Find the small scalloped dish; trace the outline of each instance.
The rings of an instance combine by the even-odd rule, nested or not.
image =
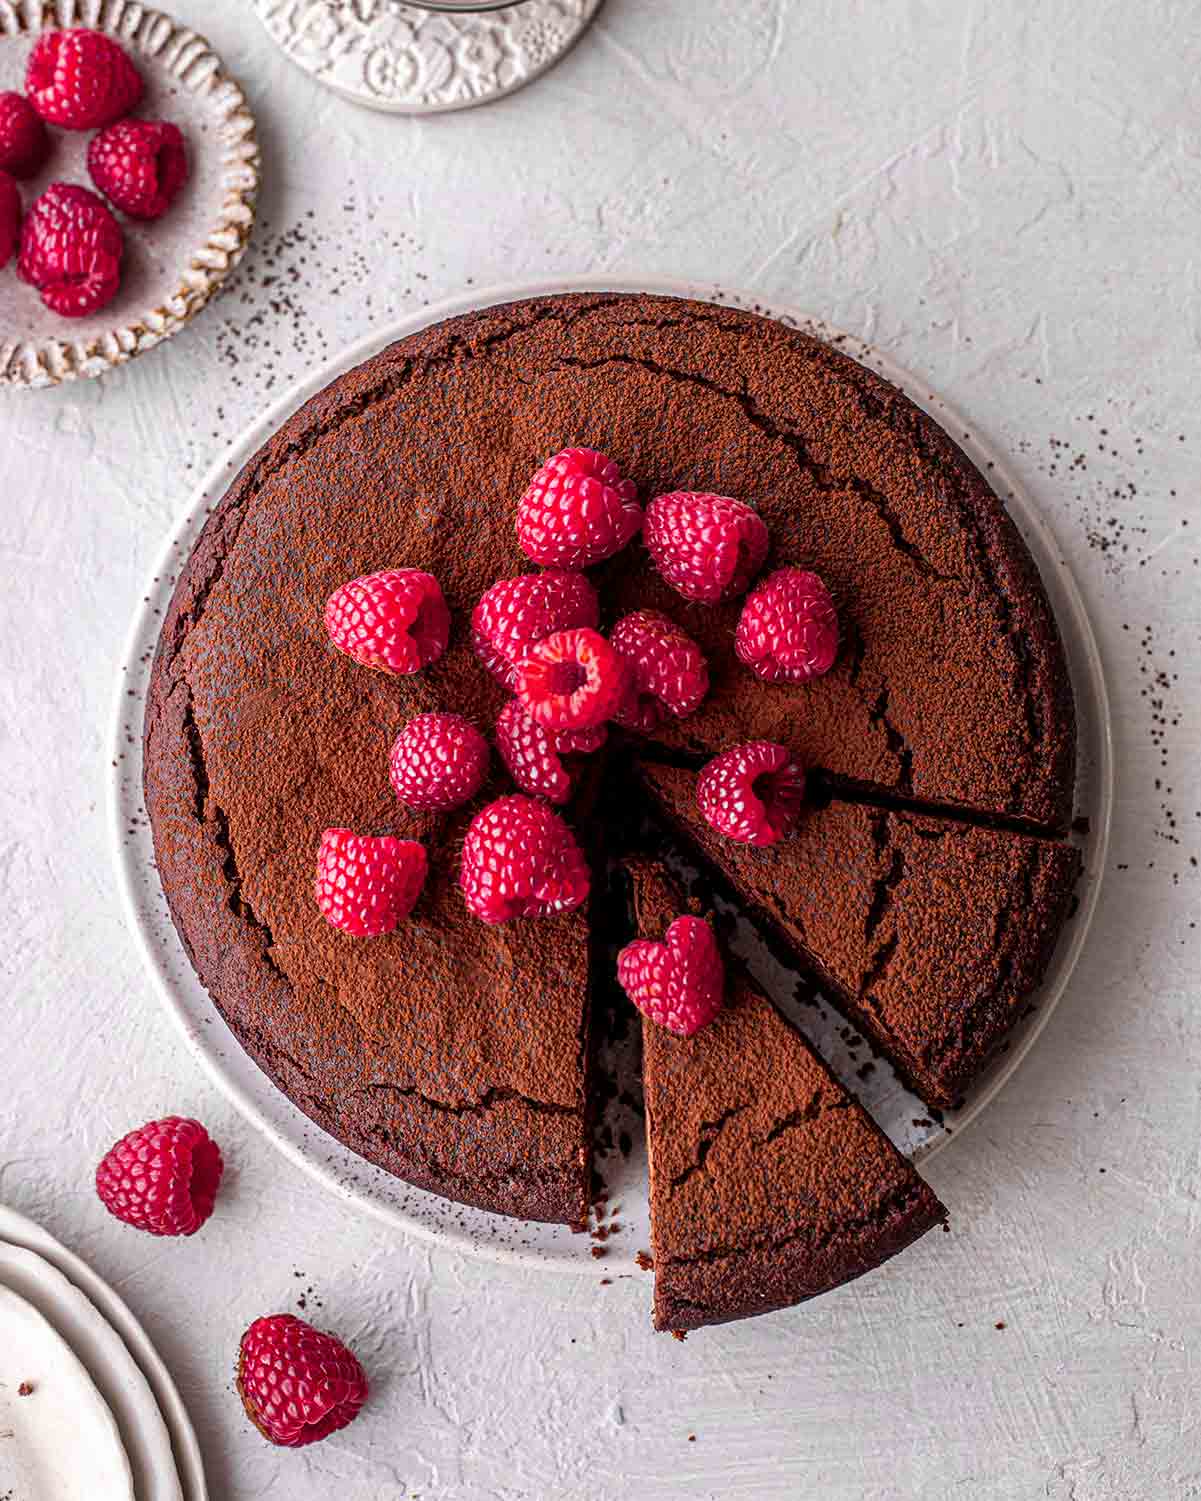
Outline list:
[[[180,330],[212,297],[242,257],[252,231],[260,170],[255,124],[243,94],[204,39],[162,13],[130,0],[0,0],[0,91],[23,90],[26,65],[35,38],[41,30],[82,26],[106,32],[123,45],[146,81],[146,94],[136,116],[174,121],[185,135],[192,176],[165,217],[143,224],[117,214],[126,236],[121,290],[107,307],[82,319],[65,319],[45,308],[37,291],[18,279],[15,258],[0,273],[0,382],[8,386],[40,387],[100,374],[133,358]],[[92,188],[84,157],[94,131],[63,131],[51,126],[53,148],[45,167],[33,178],[18,184],[26,210],[49,183],[63,180]]]

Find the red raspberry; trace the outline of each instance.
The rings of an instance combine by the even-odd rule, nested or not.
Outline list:
[[[450,631],[450,614],[437,580],[429,573],[413,569],[397,569],[360,577],[340,587],[327,601],[324,617],[326,629],[333,644],[363,666],[395,675],[413,674],[437,660],[447,648]]]
[[[686,717],[696,711],[709,691],[708,667],[702,651],[687,633],[662,613],[650,609],[629,614],[617,623],[610,635],[610,644],[626,659],[632,673],[632,689],[616,719],[622,724],[645,733],[651,733],[667,716]]]
[[[286,1313],[257,1319],[241,1337],[235,1383],[249,1419],[267,1440],[279,1446],[299,1447],[316,1442],[347,1426],[358,1414],[368,1395],[368,1381],[359,1361],[341,1341]]]
[[[473,819],[464,841],[460,883],[469,910],[487,924],[500,924],[519,917],[537,917],[573,911],[586,900],[590,887],[590,872],[574,837],[559,815],[543,802],[516,793],[492,802]]]
[[[156,220],[164,215],[189,178],[189,164],[182,134],[173,123],[138,120],[121,120],[95,136],[88,147],[87,165],[93,184],[119,209],[138,220]]]
[[[538,644],[517,669],[516,694],[533,719],[553,730],[585,730],[602,724],[616,713],[628,694],[630,675],[626,662],[595,629],[560,631]]]
[[[655,1024],[680,1037],[691,1037],[712,1021],[722,1009],[725,978],[724,967],[714,934],[706,922],[694,916],[682,916],[671,923],[663,943],[640,938],[626,946],[618,955],[618,976],[620,984],[639,1011]]]
[[[643,521],[635,484],[623,479],[618,466],[596,450],[572,447],[554,456],[536,473],[518,507],[517,531],[520,547],[535,562],[549,567],[577,569],[599,563],[622,549],[640,531]]]
[[[738,500],[714,495],[680,492],[657,497],[647,508],[643,539],[661,576],[685,598],[702,603],[714,603],[735,597],[744,592],[766,558],[770,541],[766,526],[755,511]]]
[[[754,741],[730,749],[708,763],[698,778],[697,797],[701,812],[711,826],[732,839],[756,846],[768,846],[780,840],[795,824],[803,798],[805,781],[801,764],[785,747],[766,741]]]
[[[14,180],[8,172],[0,170],[0,268],[8,264],[19,242],[21,219],[23,210],[21,196]]]
[[[106,1153],[96,1171],[96,1190],[109,1213],[131,1226],[158,1236],[189,1236],[195,1233],[211,1215],[223,1171],[222,1154],[203,1126],[195,1120],[172,1116],[146,1124],[123,1137]]]
[[[391,837],[360,836],[345,828],[330,828],[323,832],[318,854],[315,898],[330,926],[357,937],[375,937],[392,931],[409,915],[425,883],[428,865],[426,851],[419,842]]]
[[[590,754],[600,749],[606,741],[608,732],[604,726],[582,731],[553,731],[537,723],[518,700],[512,699],[502,711],[496,724],[496,743],[501,757],[515,782],[524,792],[543,797],[556,804],[567,803],[574,789],[575,776],[563,763],[562,756]]]
[[[516,684],[516,664],[528,654],[529,648],[558,631],[582,627],[595,628],[600,618],[596,592],[584,575],[578,572],[550,571],[540,574],[529,574],[498,582],[487,591],[476,606],[472,619],[474,651],[483,663],[510,692]]]
[[[764,681],[800,684],[829,671],[836,657],[839,643],[838,618],[832,599],[822,580],[816,574],[792,566],[776,570],[750,593],[743,608],[736,634],[736,652],[739,659]]]
[[[0,93],[0,167],[16,178],[28,178],[38,171],[48,156],[51,142],[44,123],[29,101],[20,93],[10,91]]]
[[[390,780],[399,800],[411,808],[423,810],[450,810],[468,801],[479,791],[487,774],[490,756],[488,742],[476,727],[460,716],[447,713],[426,713],[411,719],[395,740],[390,756]]]
[[[18,269],[20,277],[38,289],[46,306],[63,317],[82,317],[101,309],[113,299],[120,287],[120,270],[124,244],[122,230],[105,203],[87,188],[55,182],[34,203],[25,218]]]
[[[64,128],[76,130],[100,128],[130,113],[140,102],[143,92],[142,78],[121,46],[105,34],[86,28],[44,31],[35,43],[27,65],[26,94],[42,119]]]

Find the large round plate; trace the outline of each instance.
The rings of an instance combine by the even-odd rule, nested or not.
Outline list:
[[[201,36],[136,0],[4,0],[0,5],[0,89],[21,89],[34,40],[42,29],[79,26],[100,30],[118,39],[134,60],[147,85],[140,115],[174,121],[186,136],[192,177],[167,216],[153,224],[138,223],[120,215],[126,243],[121,289],[110,305],[83,319],[64,319],[46,308],[35,290],[19,280],[11,264],[0,277],[0,384],[36,387],[100,374],[137,356],[181,329],[209,301],[239,261],[251,234],[259,176],[259,156],[254,122],[243,95]],[[52,130],[53,150],[43,170],[19,187],[26,206],[53,180],[91,186],[85,155],[94,132]]]
[[[1050,968],[1025,1017],[962,1109],[936,1121],[883,1062],[860,1079],[864,1056],[844,1040],[849,1030],[836,1010],[805,1011],[805,1032],[897,1145],[917,1161],[928,1158],[986,1108],[1032,1047],[1069,982],[1090,926],[1106,861],[1112,797],[1110,715],[1099,653],[1080,595],[1052,533],[992,452],[945,402],[873,349],[814,318],[743,295],[694,285],[588,278],[478,292],[423,310],[360,342],[308,377],[250,427],[204,480],[160,558],[133,622],[117,687],[110,796],[112,841],[127,912],[158,991],[195,1055],[232,1102],[284,1153],[337,1193],[407,1232],[501,1261],[565,1267],[607,1278],[636,1269],[635,1253],[650,1246],[645,1154],[636,1143],[627,1154],[615,1151],[598,1162],[609,1191],[600,1244],[561,1228],[515,1221],[462,1207],[415,1189],[371,1165],[317,1127],[282,1094],[240,1048],[194,973],[171,922],[157,872],[142,790],[142,721],[152,659],[176,579],[205,521],[237,473],[293,410],[335,378],[392,342],[448,317],[507,301],[562,292],[645,291],[703,299],[755,310],[832,342],[900,387],[951,432],[1001,495],[1037,561],[1064,635],[1077,702],[1080,741],[1077,809],[1089,828],[1077,915],[1065,928]],[[794,982],[745,931],[739,946],[755,975],[786,1012],[793,1011]],[[621,1231],[605,1233],[615,1219]]]
[[[132,1469],[136,1501],[208,1501],[198,1445],[188,1415],[168,1372],[126,1305],[90,1268],[34,1223],[0,1204],[0,1283],[26,1299],[47,1319],[84,1366],[114,1416]]]
[[[56,1501],[87,1501],[98,1493],[114,1501],[136,1501],[129,1458],[114,1416],[79,1357],[36,1304],[0,1280],[0,1478],[6,1496],[54,1497]],[[24,1257],[40,1265],[31,1253],[0,1247],[0,1271],[5,1261]]]

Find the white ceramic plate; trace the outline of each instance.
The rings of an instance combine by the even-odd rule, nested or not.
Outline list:
[[[448,317],[501,302],[571,291],[651,291],[751,308],[828,340],[891,380],[947,428],[997,489],[1035,557],[1064,635],[1076,697],[1080,737],[1077,809],[1089,828],[1078,906],[1028,1014],[960,1110],[937,1122],[881,1060],[865,1079],[858,1077],[867,1050],[847,1047],[845,1022],[835,1010],[805,1011],[804,1031],[897,1145],[917,1161],[929,1157],[984,1110],[1033,1045],[1066,988],[1091,924],[1106,860],[1112,798],[1112,751],[1108,702],[1097,646],[1079,594],[1054,537],[998,460],[948,405],[871,348],[813,318],[744,295],[686,284],[587,279],[476,292],[421,311],[368,338],[309,376],[246,431],[205,479],[160,558],[135,617],[117,686],[110,788],[111,830],[118,875],[132,925],[157,988],[195,1055],[233,1102],[282,1151],[334,1191],[406,1231],[495,1259],[565,1267],[607,1278],[636,1269],[635,1254],[650,1247],[646,1164],[633,1109],[618,1109],[611,1125],[615,1144],[625,1130],[633,1143],[625,1154],[618,1145],[598,1162],[610,1193],[603,1230],[617,1220],[621,1228],[598,1243],[559,1227],[530,1224],[463,1208],[416,1189],[375,1168],[314,1125],[269,1080],[240,1048],[195,975],[172,924],[157,873],[142,790],[142,721],[152,659],[176,577],[209,514],[235,475],[295,408],[335,378],[392,342]],[[738,947],[769,994],[794,1015],[794,983],[745,929]],[[619,1044],[611,1061],[614,1070],[629,1069]]]
[[[22,90],[28,57],[38,32],[57,27],[87,26],[111,34],[127,49],[146,82],[146,95],[136,115],[175,122],[185,134],[192,177],[168,214],[155,223],[140,224],[119,215],[127,239],[120,292],[110,305],[88,317],[66,320],[44,307],[37,292],[17,278],[14,261],[0,272],[0,384],[30,387],[97,375],[138,355],[179,330],[207,303],[243,255],[252,228],[259,177],[259,155],[254,122],[242,93],[202,37],[134,0],[5,0],[0,6],[0,90]],[[94,131],[62,131],[52,127],[53,152],[39,175],[18,185],[26,207],[52,181],[66,181],[92,188],[84,157]]]
[[[39,1226],[0,1205],[0,1284],[32,1304],[74,1352],[112,1413],[131,1467],[135,1501],[208,1501],[195,1434],[174,1384],[148,1339],[124,1303],[84,1264]],[[108,1501],[110,1491],[97,1488],[86,1494]],[[27,1493],[17,1488],[14,1501]]]
[[[0,1282],[0,1487],[5,1495],[37,1501],[90,1501],[99,1494],[109,1501],[134,1501],[131,1471],[113,1415],[85,1369],[68,1344],[32,1303]]]

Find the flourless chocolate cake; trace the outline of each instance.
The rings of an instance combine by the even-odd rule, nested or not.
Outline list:
[[[732,634],[740,605],[691,605],[665,587],[638,541],[589,573],[601,597],[602,630],[633,607],[660,608],[687,629],[708,653],[713,689],[698,713],[632,745],[635,755],[696,761],[752,736],[782,740],[834,790],[887,801],[898,795],[1055,836],[1072,816],[1075,733],[1070,685],[1054,619],[1031,559],[999,501],[947,436],[890,385],[825,344],[753,314],[651,295],[554,296],[458,317],[403,340],[315,396],[251,460],[214,512],[180,576],[156,656],[145,724],[145,787],[160,874],[177,928],[201,978],[244,1047],[306,1113],[365,1157],[423,1188],[501,1213],[582,1225],[588,1212],[589,913],[487,926],[468,915],[454,879],[462,833],[477,807],[508,788],[499,768],[476,802],[447,817],[406,813],[388,787],[388,746],[415,713],[450,708],[490,733],[507,695],[471,652],[470,611],[491,584],[530,568],[514,537],[514,505],[538,464],[568,444],[611,453],[645,499],[675,489],[722,491],[756,506],[772,533],[768,569],[787,561],[818,571],[836,594],[844,645],[830,674],[798,688],[761,683],[735,663]],[[961,825],[936,844],[918,820],[858,809],[825,819],[857,841],[858,868],[827,858],[828,910],[860,924],[853,942],[808,955],[855,997],[893,994],[844,959],[897,936],[889,983],[920,996],[924,1019],[946,1004],[947,1019],[912,1040],[912,1076],[940,1100],[962,1090],[1039,972],[1055,936],[1076,859],[1058,846]],[[394,566],[429,570],[452,610],[451,648],[423,673],[396,679],[362,669],[331,647],[321,624],[325,599],[349,578]],[[355,942],[326,925],[311,896],[316,843],[329,825],[424,840],[432,871],[411,918],[388,936]],[[953,890],[939,915],[925,871],[954,874],[968,885],[967,934],[979,967],[968,972],[953,930],[964,892]],[[782,904],[813,844],[804,835],[774,851]],[[587,843],[606,820],[582,799],[566,810]],[[894,1008],[872,1033],[899,1058],[905,1029]],[[906,878],[889,885],[895,851],[904,851]]]
[[[826,1292],[880,1265],[946,1218],[935,1195],[803,1040],[738,968],[730,965],[725,1008],[714,1022],[692,1038],[679,1038],[645,1020],[643,1072],[649,1155],[656,1328],[685,1331],[786,1307]],[[630,861],[634,927],[644,937],[659,939],[685,907],[673,882],[654,860]]]
[[[640,775],[656,811],[721,878],[725,888],[824,985],[853,1023],[889,1057],[914,1091],[935,1108],[952,1108],[1019,1016],[1045,970],[1073,895],[1081,857],[1071,844],[941,818],[841,802],[805,805],[796,829],[787,840],[762,850],[724,838],[707,824],[696,807],[695,772],[643,762]]]

